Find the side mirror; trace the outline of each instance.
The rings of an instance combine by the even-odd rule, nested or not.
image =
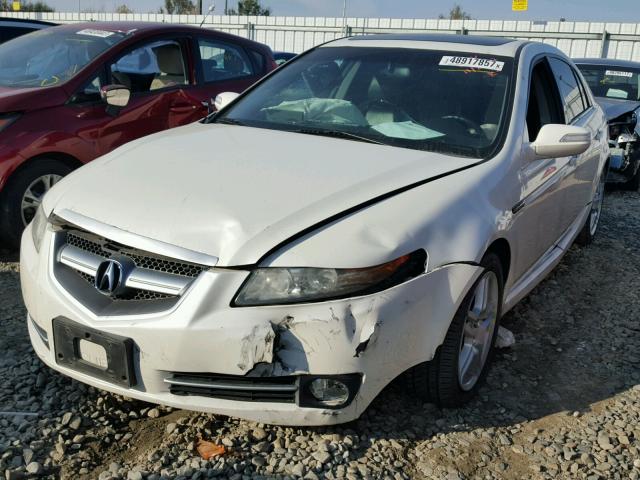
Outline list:
[[[220,111],[236,99],[240,94],[233,92],[224,92],[217,95],[213,103],[217,111]]]
[[[128,88],[122,85],[108,85],[101,88],[101,98],[111,107],[115,107],[119,108],[126,107],[130,101],[131,92]]]
[[[585,128],[561,124],[547,124],[541,128],[535,141],[529,145],[533,159],[540,159],[564,157],[577,155],[586,151],[589,147],[591,143],[591,132]]]

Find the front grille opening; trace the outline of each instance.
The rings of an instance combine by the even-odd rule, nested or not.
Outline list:
[[[128,257],[135,263],[137,267],[161,272],[193,278],[195,278],[210,267],[177,260],[146,252],[121,245],[90,233],[77,230],[69,230],[66,235],[66,243],[86,251],[104,257],[106,260],[115,254],[120,254]]]
[[[170,258],[122,245],[89,232],[72,227],[63,228],[64,236],[62,248],[66,246],[71,246],[107,260],[115,255],[124,255],[133,262],[137,268],[174,275],[193,280],[210,267]],[[177,299],[180,295],[136,288],[132,288],[122,295],[116,295],[109,297],[115,302],[140,301],[154,301],[170,299]],[[93,276],[73,268],[71,270],[92,287],[96,284]]]
[[[145,290],[137,289],[132,289],[131,293],[126,296],[116,296],[112,298],[117,301],[139,301],[160,300],[170,298],[175,298],[175,295],[173,295]],[[96,286],[94,277],[81,271],[75,270],[76,273],[88,283],[92,287]]]
[[[297,377],[247,377],[202,373],[174,373],[164,381],[171,384],[169,390],[171,394],[182,396],[199,396],[229,400],[256,402],[295,403],[297,390]]]

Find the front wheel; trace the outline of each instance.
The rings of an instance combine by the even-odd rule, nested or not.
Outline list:
[[[640,166],[639,166],[636,171],[633,177],[632,177],[624,184],[624,188],[627,190],[632,191],[638,191],[640,188]],[[638,161],[640,162],[640,158]]]
[[[576,242],[578,245],[585,246],[591,244],[597,232],[601,216],[605,193],[606,171],[603,171],[600,175],[597,187],[592,200],[590,211],[584,226],[576,238]]]
[[[45,194],[60,180],[72,170],[68,165],[53,159],[43,158],[35,161],[17,172],[10,178],[8,183],[0,195],[0,239],[8,248],[18,248],[22,232],[26,226],[33,218]]]
[[[481,262],[484,271],[464,299],[455,315],[443,342],[432,361],[416,366],[410,373],[410,380],[416,393],[422,400],[436,403],[440,407],[448,408],[461,406],[471,399],[485,379],[492,359],[494,346],[501,318],[503,286],[503,277],[500,259],[494,253],[488,253]]]

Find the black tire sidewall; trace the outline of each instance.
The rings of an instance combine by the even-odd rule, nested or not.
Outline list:
[[[21,168],[10,177],[6,186],[0,194],[0,241],[6,246],[10,248],[18,248],[24,227],[22,224],[21,205],[22,199],[26,190],[34,180],[44,175],[52,174],[65,176],[73,170],[70,166],[58,160],[47,158],[42,158],[33,161],[29,164]]]
[[[494,356],[494,347],[501,321],[504,284],[501,261],[498,256],[492,253],[487,253],[481,263],[483,271],[465,297],[454,317],[443,343],[439,348],[430,370],[431,377],[429,383],[431,387],[431,396],[440,407],[457,407],[466,403],[473,398],[486,379],[491,364]],[[490,350],[478,380],[472,389],[465,391],[460,387],[458,375],[459,347],[467,315],[476,287],[487,271],[495,272],[498,281],[499,293],[498,309],[495,328],[492,336]]]
[[[591,233],[591,221],[593,213],[590,207],[590,210],[583,227],[576,238],[575,242],[581,246],[586,246],[590,245],[593,241],[597,233],[600,226],[601,217],[598,221],[595,232]],[[606,190],[606,179],[607,171],[605,170],[600,174],[602,175],[598,178],[598,182],[603,182],[602,189],[603,187],[602,195],[603,197],[602,202],[604,202],[604,198]],[[602,213],[603,207],[601,207],[600,216]]]

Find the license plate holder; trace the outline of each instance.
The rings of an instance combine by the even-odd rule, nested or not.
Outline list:
[[[129,338],[103,332],[77,323],[64,317],[58,317],[53,320],[54,351],[57,364],[124,387],[130,388],[136,384],[135,373],[133,367],[133,353],[134,341]],[[83,358],[81,352],[81,341],[88,342],[102,347],[106,353],[106,366],[101,366],[90,362]]]

